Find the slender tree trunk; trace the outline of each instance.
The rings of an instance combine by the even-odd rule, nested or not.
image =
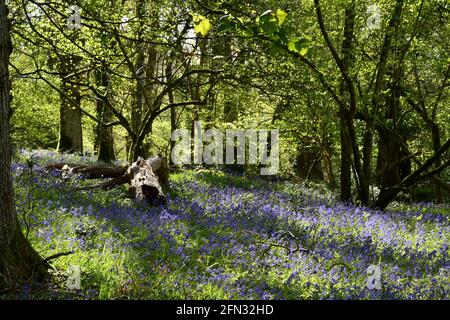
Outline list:
[[[190,99],[194,101],[199,101],[201,97],[201,91],[202,81],[204,81],[204,76],[198,74],[195,78],[189,81],[190,85]],[[205,66],[207,57],[207,37],[201,37],[197,40],[199,41],[200,55],[199,68],[203,68]],[[200,120],[199,110],[197,106],[194,106],[192,110],[191,132],[192,144],[192,159],[195,160],[194,151],[194,147],[195,141],[194,137],[195,127],[195,122]]]
[[[231,51],[232,45],[232,37],[219,37],[215,38],[215,34],[214,29],[211,33],[211,38],[209,42],[211,50],[211,55],[214,57],[223,57],[221,58],[209,59],[211,69],[214,70],[220,68],[223,63],[232,63],[232,55]],[[216,119],[216,111],[217,95],[217,91],[215,91],[209,96],[207,105],[208,111],[206,120],[207,122],[205,129],[206,130],[214,126]],[[210,73],[209,77],[209,81],[213,82],[216,75]],[[226,118],[225,111],[224,113]]]
[[[144,33],[146,26],[149,22],[149,17],[158,17],[159,7],[157,3],[146,2],[145,0],[138,0],[136,4],[136,15],[138,19],[137,41],[136,45],[137,55],[134,68],[136,80],[136,87],[134,97],[134,102],[131,111],[131,126],[137,137],[143,131],[143,127],[148,125],[145,135],[151,134],[152,130],[152,123],[143,124],[142,115],[146,113],[153,106],[156,93],[155,88],[154,81],[158,71],[158,52],[155,46],[144,42]],[[129,161],[135,161],[139,157],[147,158],[150,151],[150,147],[144,143],[145,136],[143,137],[138,137],[132,141],[128,154]],[[159,23],[158,18],[153,18],[150,26],[154,29],[158,29]]]
[[[345,121],[341,115],[340,124],[340,142],[341,146],[340,165],[340,201],[347,202],[351,201],[351,160],[350,139],[347,130]]]
[[[175,108],[171,108],[170,111],[170,117],[171,129],[171,133],[173,133],[177,128],[177,113]],[[175,148],[176,142],[171,140],[170,143],[170,153],[169,162],[172,166],[173,163],[171,155],[172,151]],[[174,99],[173,92],[174,91],[170,90],[168,96],[169,94],[169,103],[172,104],[174,103]]]
[[[170,111],[170,115],[171,133],[173,133],[177,128],[177,113],[175,108],[171,108]],[[169,56],[169,61],[166,66],[166,77],[168,82],[172,82],[172,66],[173,68],[172,60],[172,56]],[[169,160],[168,160],[170,165],[174,164],[173,163],[171,155],[172,155],[172,149],[173,151],[176,144],[176,142],[171,140],[170,143]],[[173,104],[175,102],[174,97],[174,93],[172,89],[170,89],[168,93],[169,104]]]
[[[333,152],[328,139],[325,133],[323,134],[322,143],[322,151],[323,165],[325,170],[326,176],[326,181],[332,188],[336,187],[336,182],[334,173],[333,169],[332,152]]]
[[[22,281],[35,277],[41,278],[47,274],[46,265],[40,256],[37,254],[23,234],[18,220],[15,208],[11,175],[11,159],[10,126],[9,121],[11,113],[10,104],[11,100],[9,75],[8,71],[9,57],[12,51],[12,47],[9,30],[10,26],[7,20],[7,9],[4,0],[0,0],[0,142],[1,140],[0,149],[0,289],[11,288]]]
[[[108,127],[104,127],[99,123],[96,130],[97,136],[96,138],[95,149],[98,155],[98,160],[108,163],[110,163],[115,160],[114,147],[113,130],[112,126]],[[112,122],[113,118],[113,114],[106,101],[98,99],[96,107],[97,111],[97,115],[100,120],[104,123],[108,123]],[[109,87],[109,77],[106,66],[102,66],[100,70],[96,71],[96,79],[97,85],[101,86],[106,89]]]
[[[146,70],[145,65],[145,58],[146,54],[145,45],[143,41],[144,20],[145,8],[145,0],[138,0],[136,4],[136,14],[138,21],[138,28],[136,37],[138,40],[136,44],[136,49],[137,53],[134,66],[135,78],[136,82],[131,109],[131,129],[138,135],[142,125],[142,115],[144,112],[145,99],[144,95],[145,85],[145,74]],[[128,160],[131,162],[135,161],[139,156],[146,158],[147,156],[147,152],[144,147],[143,142],[138,139],[133,140],[130,136],[131,144],[128,154]],[[133,73],[133,69],[129,71]]]
[[[299,148],[297,152],[297,173],[299,177],[305,179],[320,180],[324,180],[323,170],[321,164],[321,155],[322,153],[318,146],[312,145],[311,147],[303,148]]]
[[[362,204],[368,205],[370,200],[369,197],[370,196],[369,192],[370,184],[373,183],[372,160],[373,147],[374,133],[374,124],[373,120],[369,120],[366,124],[365,131],[363,139],[363,169],[364,179],[361,179],[361,187],[362,191],[360,195]]]
[[[341,108],[340,113],[340,142],[341,146],[340,169],[340,201],[348,202],[352,199],[351,190],[351,174],[352,152],[352,147],[351,138],[348,126],[350,125],[346,119],[348,111]],[[349,70],[353,60],[352,54],[354,25],[354,8],[352,3],[345,9],[345,15],[344,36],[342,44],[342,57],[345,70]],[[347,89],[344,79],[341,85],[341,96],[348,94],[348,87]]]
[[[432,133],[433,149],[436,154],[441,147],[441,138],[439,126],[435,125],[433,125],[431,131]],[[443,195],[442,192],[442,184],[440,180],[440,176],[438,172],[435,177],[434,182],[434,190],[436,197],[437,201],[441,203]],[[440,163],[439,161],[438,166]]]

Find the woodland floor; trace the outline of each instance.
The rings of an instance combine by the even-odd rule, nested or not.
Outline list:
[[[53,260],[52,281],[44,285],[27,284],[14,296],[4,296],[0,298],[37,299],[318,299],[448,299],[450,291],[450,205],[427,203],[392,203],[386,213],[338,203],[335,195],[322,185],[309,183],[274,182],[228,174],[215,170],[186,171],[172,174],[167,207],[150,208],[126,198],[126,187],[105,191],[99,190],[75,191],[75,187],[94,183],[75,176],[65,182],[57,172],[47,172],[43,166],[49,162],[64,161],[92,164],[92,159],[59,154],[48,151],[22,151],[14,158],[13,171],[18,212],[26,233],[35,248],[45,257],[72,250],[73,254]],[[66,286],[66,272],[70,264],[81,267],[81,290],[68,290]],[[382,290],[367,289],[367,269],[371,265],[381,265]]]

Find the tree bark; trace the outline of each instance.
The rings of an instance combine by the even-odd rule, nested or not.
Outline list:
[[[32,278],[36,278],[40,280],[47,275],[47,265],[41,257],[37,254],[23,234],[16,214],[11,174],[11,157],[10,126],[9,121],[11,113],[10,104],[11,100],[10,91],[10,84],[8,68],[9,61],[9,57],[12,51],[12,45],[9,32],[10,26],[7,20],[7,9],[4,0],[0,0],[0,142],[0,252],[0,289],[14,288],[17,283]]]
[[[61,92],[65,94],[60,95],[61,104],[60,109],[60,124],[58,148],[58,152],[79,152],[79,153],[83,152],[82,128],[81,117],[81,96],[79,87],[75,84],[76,80],[74,75],[70,75],[77,71],[75,66],[79,64],[79,59],[81,58],[72,55],[61,58],[60,65]],[[66,95],[72,99],[79,107],[75,107],[66,99]]]
[[[88,166],[70,163],[55,163],[45,166],[49,169],[54,169],[67,171],[74,174],[81,174],[90,179],[96,179],[108,177],[109,178],[114,178],[122,176],[126,171],[128,167],[126,166],[122,167],[110,166]]]
[[[145,99],[146,81],[146,67],[145,63],[146,55],[145,45],[143,39],[144,26],[145,4],[145,0],[138,0],[136,4],[136,15],[139,21],[137,28],[137,36],[136,49],[137,53],[134,66],[130,70],[135,78],[136,84],[131,111],[131,128],[136,133],[140,132],[142,125],[142,116],[145,112],[145,108],[146,103]],[[143,139],[135,138],[137,139],[131,139],[132,141],[128,156],[128,161],[136,161],[138,157],[147,158],[147,151],[145,147]]]
[[[332,155],[333,151],[328,138],[324,132],[321,144],[322,151],[323,165],[325,170],[326,176],[326,182],[333,188],[337,187],[336,186],[336,182],[333,167]]]
[[[435,154],[441,147],[441,140],[440,129],[438,125],[434,124],[431,129],[432,135],[433,147]],[[442,190],[442,184],[440,181],[440,177],[439,173],[435,175],[434,184],[434,191],[438,202],[442,202],[443,195]]]
[[[177,128],[177,112],[175,108],[171,108],[170,110],[170,114],[171,132],[172,134]],[[168,81],[172,81],[172,63],[170,62],[167,67],[166,69],[166,73]],[[176,143],[177,142],[171,140],[170,143],[170,152],[169,156],[170,156],[169,160],[171,165],[173,164],[172,157],[172,150],[174,150]],[[174,96],[172,88],[168,93],[169,103],[172,104],[174,103]]]
[[[341,107],[340,114],[340,142],[341,146],[340,169],[340,200],[344,202],[350,202],[352,197],[351,192],[351,177],[352,149],[351,138],[348,126],[350,124],[346,121],[346,117],[350,116],[351,120],[349,121],[353,121],[352,116],[348,115],[349,111]],[[354,8],[352,3],[345,9],[345,15],[344,36],[342,44],[342,57],[343,67],[347,73],[353,61],[352,49],[353,47],[352,43],[354,28]],[[348,86],[343,78],[341,85],[341,88],[340,92],[342,96],[349,94]]]
[[[344,202],[351,202],[351,161],[350,140],[349,136],[347,132],[346,127],[345,121],[341,116],[340,123],[340,142],[341,146],[340,165],[340,200]]]
[[[156,205],[165,204],[166,200],[164,195],[158,178],[154,172],[151,161],[142,160],[138,160],[131,165],[127,170],[126,174],[130,177],[130,193],[136,200],[141,201],[147,201],[152,205]]]
[[[397,35],[404,4],[404,0],[396,0],[395,7],[389,22],[389,26],[386,31],[377,68],[375,86],[373,96],[373,108],[372,112],[373,118],[382,116],[383,121],[388,120],[392,122],[392,126],[385,126],[378,131],[379,135],[376,175],[376,183],[381,186],[382,190],[393,187],[399,184],[401,180],[399,163],[402,144],[401,138],[399,134],[399,111],[400,105],[399,98],[400,96],[399,85],[401,78],[401,67],[392,65],[392,70],[388,70],[389,54],[396,49],[394,40]],[[388,91],[387,95],[382,91]],[[385,79],[389,78],[389,82]]]
[[[113,130],[112,126],[108,127],[104,127],[102,124],[98,123],[96,130],[97,136],[96,138],[95,149],[98,155],[98,160],[103,162],[110,163],[115,160],[114,145]],[[113,118],[113,114],[110,108],[108,103],[104,100],[98,98],[96,107],[97,109],[97,117],[104,123],[108,123],[112,122]],[[109,86],[109,76],[107,72],[107,68],[104,64],[100,70],[96,70],[96,81],[98,86],[102,86],[106,91]]]

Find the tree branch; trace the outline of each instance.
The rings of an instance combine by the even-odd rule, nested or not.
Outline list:
[[[336,50],[330,39],[327,31],[324,24],[323,13],[322,15],[321,6],[319,0],[314,0],[315,7],[320,29],[326,43],[345,81],[348,87],[349,94],[350,100],[350,113],[353,115],[356,111],[357,106],[355,89],[353,82],[350,78],[343,62]]]

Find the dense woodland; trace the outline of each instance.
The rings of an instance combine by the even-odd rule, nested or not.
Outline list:
[[[0,172],[0,297],[45,298],[219,298],[296,299],[343,298],[448,299],[450,186],[450,4],[444,0],[300,0],[296,1],[172,0],[0,0]],[[279,130],[279,172],[272,176],[258,176],[260,164],[174,165],[171,155],[175,145],[170,134],[181,127],[194,132],[194,122],[201,121],[203,127],[221,130],[252,129]],[[123,179],[137,161],[158,155],[162,162],[154,180],[165,201],[145,203],[128,199],[130,190],[115,186],[129,182],[134,189],[135,177]],[[382,291],[365,289],[367,265],[380,263],[387,274]],[[63,274],[69,265],[81,265],[83,289],[66,290]],[[119,170],[119,174],[91,174],[89,178],[110,177],[95,184],[85,179],[88,168]],[[151,160],[145,166],[152,172]]]

